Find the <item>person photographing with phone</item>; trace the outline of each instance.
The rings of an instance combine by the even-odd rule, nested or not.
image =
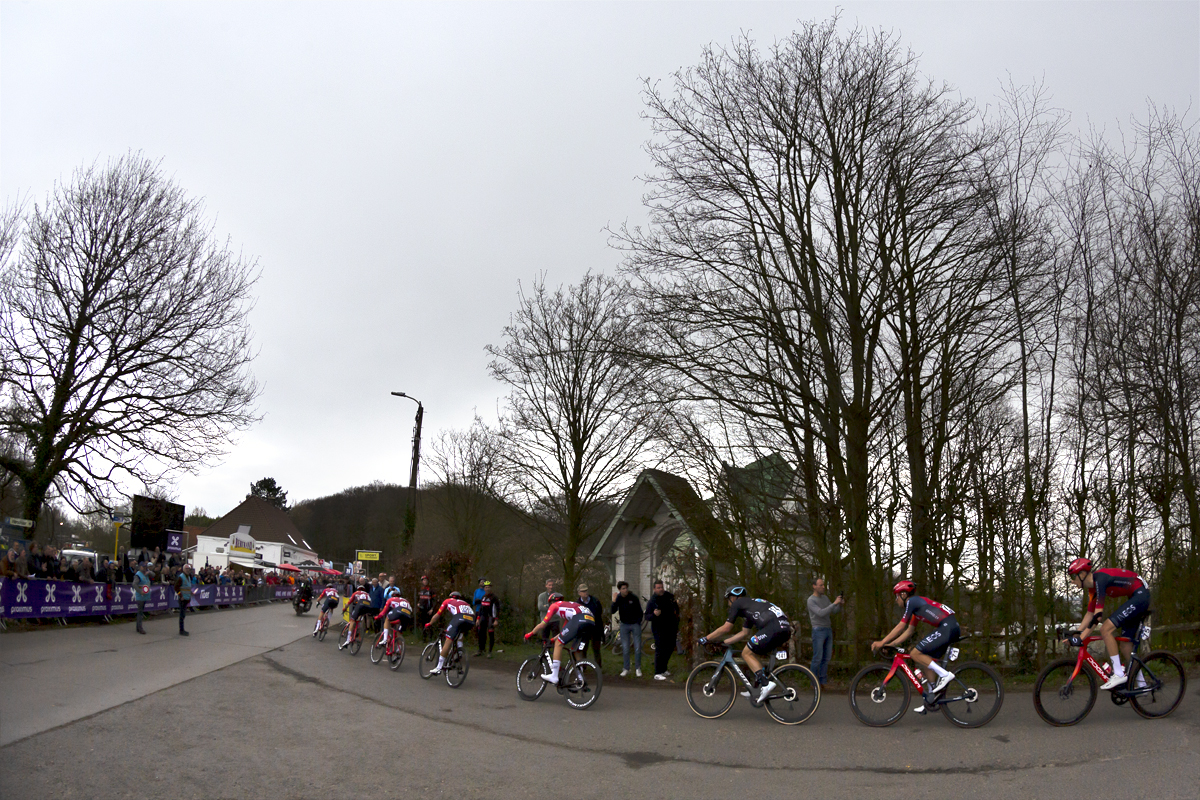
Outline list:
[[[840,594],[831,602],[827,596],[824,578],[816,578],[812,585],[813,592],[807,600],[807,608],[812,626],[813,657],[810,668],[822,687],[826,686],[828,665],[831,659],[833,634],[831,624],[831,616],[842,611],[844,604],[844,597]]]

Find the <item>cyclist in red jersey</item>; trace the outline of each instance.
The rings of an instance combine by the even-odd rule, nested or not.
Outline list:
[[[312,636],[316,636],[323,624],[326,624],[328,618],[329,612],[337,608],[340,601],[340,597],[336,588],[327,581],[325,581],[323,589],[317,600],[320,613]]]
[[[431,670],[430,674],[440,674],[443,669],[457,638],[461,633],[464,637],[473,629],[475,622],[475,612],[471,604],[463,600],[461,593],[452,590],[429,622],[424,627],[429,630],[434,623],[443,613],[447,614],[449,619],[443,635],[444,641],[440,651],[438,663],[435,669]]]
[[[399,622],[401,633],[412,624],[413,610],[410,602],[398,594],[394,594],[386,600],[380,612],[374,619],[379,620],[383,618],[384,622],[381,643],[386,645],[388,641],[393,624]]]
[[[368,613],[370,605],[370,597],[368,589],[369,584],[364,580],[348,600],[351,623],[346,627],[346,639],[339,644],[339,650],[348,647],[355,630],[355,622],[361,617]]]
[[[1113,675],[1101,686],[1102,690],[1111,690],[1125,684],[1128,679],[1122,662],[1129,660],[1135,645],[1139,624],[1148,614],[1151,599],[1150,592],[1144,581],[1133,571],[1115,568],[1095,568],[1089,559],[1077,558],[1068,565],[1067,572],[1072,584],[1086,592],[1086,612],[1077,630],[1064,642],[1080,647],[1083,635],[1093,627],[1093,620],[1102,611],[1105,597],[1126,597],[1130,598],[1103,622],[1100,633],[1113,666]],[[1118,626],[1129,642],[1118,642],[1115,636]]]
[[[597,619],[588,607],[579,603],[564,601],[562,593],[552,592],[547,599],[551,604],[544,619],[523,637],[528,641],[555,621],[561,621],[561,630],[555,638],[555,642],[550,673],[541,675],[542,680],[552,684],[558,684],[563,647],[577,641],[576,649],[581,652],[585,650],[588,643],[592,638]]]
[[[915,594],[915,584],[909,580],[902,580],[896,584],[893,590],[896,603],[904,608],[901,620],[884,639],[871,643],[873,652],[887,645],[897,645],[909,638],[916,629],[918,619],[934,626],[934,631],[922,638],[908,653],[916,663],[934,673],[938,678],[931,688],[930,695],[938,694],[955,676],[936,662],[959,637],[961,633],[953,609],[941,603]]]

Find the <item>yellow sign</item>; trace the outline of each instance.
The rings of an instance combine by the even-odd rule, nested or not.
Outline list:
[[[376,561],[380,560],[381,551],[360,551],[356,551],[356,560],[361,561]]]

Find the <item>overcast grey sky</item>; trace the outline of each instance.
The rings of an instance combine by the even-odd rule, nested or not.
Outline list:
[[[388,395],[398,389],[423,400],[427,441],[440,428],[467,426],[474,410],[493,420],[500,389],[487,375],[484,345],[499,341],[522,282],[544,271],[552,284],[574,282],[586,269],[614,271],[619,258],[608,246],[604,226],[641,221],[647,125],[641,118],[640,80],[661,80],[697,61],[703,46],[749,31],[763,46],[789,34],[800,20],[827,18],[840,6],[845,24],[894,30],[921,58],[922,70],[986,105],[1009,75],[1020,84],[1042,79],[1077,126],[1126,124],[1151,101],[1184,110],[1200,101],[1200,2],[574,3],[1,3],[0,8],[0,190],[6,202],[23,193],[38,202],[76,167],[136,149],[157,160],[191,195],[203,197],[221,232],[263,270],[252,321],[260,351],[254,371],[264,385],[261,423],[242,436],[222,466],[176,481],[178,501],[220,515],[240,501],[253,480],[272,475],[296,502],[376,480],[405,483],[415,404]]]

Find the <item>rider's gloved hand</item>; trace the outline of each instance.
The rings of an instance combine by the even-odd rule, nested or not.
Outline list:
[[[698,641],[698,642],[701,646],[705,646],[709,644],[707,637],[701,637]]]
[[[531,632],[524,634],[524,638],[527,642],[528,641],[532,638],[534,634]]]
[[[431,628],[432,623],[427,623],[424,625],[424,629],[427,630]]]
[[[1083,647],[1083,642],[1081,637],[1078,633],[1074,633],[1069,639],[1069,645],[1077,647]]]

